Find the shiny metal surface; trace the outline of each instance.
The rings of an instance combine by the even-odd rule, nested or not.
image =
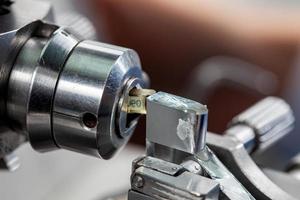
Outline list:
[[[233,200],[241,200],[239,199],[248,200],[256,200],[253,196],[243,185],[226,167],[212,151],[207,147],[206,148],[206,149],[199,154],[195,156],[196,161],[200,164],[203,170],[212,180],[214,180],[220,184],[220,189],[223,195],[225,195],[228,199]]]
[[[133,78],[137,78],[138,82],[129,82],[138,86],[143,84],[139,58],[136,53],[132,50],[111,45],[89,41],[83,41],[77,45],[67,61],[59,79],[54,100],[53,109],[53,133],[57,144],[61,147],[101,157],[108,160],[121,146],[127,142],[136,124],[135,122],[129,127],[130,133],[125,137],[121,137],[120,132],[116,125],[119,119],[123,124],[125,122],[118,118],[117,112],[120,100],[129,93],[128,89],[134,86],[127,87],[125,84]],[[84,122],[84,118],[85,114],[90,114],[95,121],[94,126],[88,127]]]
[[[16,0],[9,8],[8,12],[0,16],[0,93],[0,128],[1,152],[0,158],[4,165],[8,166],[9,169],[16,169],[15,164],[13,168],[11,164],[16,162],[10,162],[17,159],[10,159],[13,151],[21,144],[25,141],[27,136],[19,134],[12,130],[11,129],[11,124],[7,118],[6,106],[7,98],[9,77],[16,58],[20,50],[29,39],[35,35],[44,36],[48,36],[52,33],[55,26],[47,24],[47,25],[36,20],[42,20],[53,21],[52,6],[47,2],[39,2],[28,0]]]
[[[33,21],[45,19],[54,22],[50,3],[27,1],[15,1],[11,9],[11,13],[0,17],[0,42],[1,52],[8,52],[8,55],[0,54],[0,87],[1,97],[0,114],[2,118],[1,125],[16,132],[22,142],[28,139],[35,149],[42,152],[58,148],[65,148],[107,159],[109,158],[128,141],[137,123],[138,117],[127,117],[127,113],[122,108],[130,90],[135,87],[144,87],[144,74],[141,69],[138,55],[132,50],[120,47],[89,41],[82,42],[78,45],[82,38],[77,36],[83,33],[85,37],[94,37],[94,27],[85,19],[81,18],[76,15],[76,19],[66,12],[66,17],[59,17],[59,24],[82,29],[75,35],[66,29],[39,21]],[[16,148],[20,143],[7,143],[1,154],[8,153]],[[2,133],[0,137],[5,140],[7,134]],[[4,40],[3,36],[10,38]],[[92,34],[86,34],[85,30]]]
[[[42,51],[32,77],[29,95],[26,120],[30,143],[36,150],[45,151],[58,147],[52,135],[52,122],[51,115],[55,91],[58,78],[66,60],[73,49],[80,40],[64,29],[59,29],[54,32],[45,45]]]
[[[182,170],[182,166],[151,157],[147,156],[133,164],[133,173],[131,177],[131,190],[129,191],[128,200],[134,200],[141,199],[144,197],[151,199],[157,199],[164,200],[162,199],[179,200],[183,199],[192,200],[213,200],[218,199],[219,195],[219,184],[215,181],[199,175],[192,173],[188,171]],[[137,192],[133,196],[132,192]],[[148,161],[144,161],[145,158]]]
[[[46,24],[40,21],[35,21],[19,29],[14,36],[13,40],[9,43],[7,44],[10,46],[8,50],[2,49],[10,56],[7,56],[1,65],[0,72],[0,103],[0,116],[3,118],[6,113],[6,104],[8,92],[8,87],[9,77],[15,62],[19,53],[27,41],[32,37],[46,38],[50,36],[53,32],[53,31],[57,29],[57,26]]]
[[[205,142],[207,127],[207,117],[208,111],[206,106],[194,101],[173,95],[161,92],[159,92],[152,95],[147,98],[147,106],[146,127],[147,141],[151,143],[155,143],[159,144],[188,153],[195,154],[202,151],[205,146]]]
[[[174,157],[174,153],[185,152],[186,159],[183,154],[180,167],[182,167],[196,175],[202,174],[203,173],[220,184],[220,190],[225,197],[235,200],[246,199],[253,200],[253,197],[247,190],[208,148],[205,143],[207,124],[207,108],[199,103],[195,102],[191,100],[161,92],[159,92],[152,95],[147,98],[147,115],[146,119],[147,126],[146,139],[148,144],[147,149],[148,156],[149,155],[158,157],[154,159],[165,159],[165,161],[152,161],[152,163],[147,165],[153,167],[153,162],[157,163],[176,160],[167,157]],[[185,182],[184,181],[177,177],[170,183],[171,187],[179,188],[175,181]],[[177,199],[180,193],[175,190],[172,197],[171,195],[165,198],[172,199]],[[142,190],[142,193],[150,194],[155,197],[160,196],[160,194],[154,195],[147,191]],[[158,179],[162,180],[161,175],[155,175],[160,177],[150,179]],[[163,189],[159,188],[154,190],[156,192]],[[143,169],[142,173],[145,173],[145,169]],[[186,160],[192,157],[192,160]],[[159,148],[161,144],[163,148]],[[178,170],[178,167],[173,168]],[[170,163],[173,165],[176,163]],[[167,159],[164,158],[166,155]]]
[[[186,160],[180,164],[182,166],[187,170],[195,174],[203,175],[203,170],[200,164],[194,160],[193,159],[189,159],[187,160]]]
[[[10,122],[10,128],[26,137],[35,149],[42,152],[57,148],[66,148],[75,151],[107,159],[111,158],[128,140],[133,132],[137,123],[137,117],[127,117],[126,111],[122,110],[122,106],[127,99],[129,92],[133,87],[144,87],[143,74],[138,56],[133,50],[106,44],[89,41],[80,42],[78,37],[66,30],[37,21],[27,26],[33,29],[18,49],[16,61],[12,60],[11,64],[12,68],[8,82],[8,96],[4,95],[4,103],[6,103],[7,117]]]
[[[15,149],[22,143],[27,139],[28,135],[18,134],[15,129],[19,129],[20,125],[19,123],[14,124],[15,121],[11,122],[8,116],[7,109],[8,96],[9,78],[17,56],[19,55],[19,52],[27,41],[32,37],[40,37],[45,38],[49,37],[52,33],[57,27],[53,25],[45,24],[40,21],[35,21],[19,29],[16,33],[11,43],[7,43],[7,45],[10,45],[9,51],[3,51],[9,54],[6,60],[1,64],[0,71],[0,122],[1,126],[0,140],[3,142],[1,150],[1,156],[5,154],[5,152],[13,151]],[[33,61],[24,60],[25,64],[31,63],[33,64],[35,58],[32,56]],[[17,94],[21,92],[20,97],[24,97],[22,88]],[[15,99],[18,99],[18,102],[23,101],[15,97]],[[21,76],[21,78],[26,78]]]
[[[225,133],[227,135],[232,137],[236,139],[243,144],[246,150],[250,153],[253,151],[256,146],[256,142],[255,138],[256,136],[254,130],[250,127],[246,125],[240,124],[233,126],[226,130]]]
[[[21,126],[16,128],[22,132],[28,132],[29,140],[34,148],[37,150],[45,151],[57,147],[52,136],[52,123],[51,118],[52,106],[52,102],[55,90],[56,84],[60,71],[63,66],[65,61],[72,49],[78,42],[70,33],[62,29],[57,29],[50,38],[36,37],[29,40],[22,49],[11,72],[8,89],[9,91],[7,105],[8,117]]]
[[[5,97],[7,93],[7,85],[9,74],[14,63],[16,57],[18,53],[22,47],[31,36],[36,35],[48,35],[52,32],[51,29],[51,25],[46,25],[40,22],[37,22],[37,20],[42,20],[53,21],[53,16],[52,9],[50,4],[46,2],[37,2],[29,0],[19,0],[10,6],[10,13],[0,16],[0,48],[1,52],[0,57],[0,115],[3,121],[3,116],[5,113]]]
[[[7,111],[7,115],[14,125],[14,128],[20,131],[24,130],[24,134],[26,134],[25,131],[27,128],[27,120],[26,122],[27,114],[27,107],[33,74],[36,67],[36,63],[38,63],[40,56],[42,50],[47,41],[43,38],[33,37],[27,41],[22,50],[19,54],[17,58],[10,76],[8,85],[8,89],[9,93],[7,97],[7,105],[6,107]]]
[[[295,200],[295,198],[283,190],[271,181],[260,169],[254,162],[244,147],[242,143],[233,138],[229,136],[222,136],[210,133],[207,133],[207,144],[218,157],[222,162],[233,174],[243,185],[254,197],[255,199],[264,200],[280,200],[284,199],[289,200]]]
[[[240,125],[244,125],[252,128],[255,134],[255,138],[252,139],[255,140],[255,149],[262,150],[273,144],[281,138],[290,132],[293,128],[295,119],[294,118],[293,113],[289,105],[283,100],[279,98],[275,97],[267,97],[246,110],[237,116],[232,119],[231,126]],[[236,134],[244,134],[241,132],[236,132]],[[244,132],[245,135],[250,133]]]
[[[139,177],[131,180],[141,184],[132,184],[132,190],[128,193],[134,198],[139,198],[143,195],[150,196],[156,199],[164,198],[171,199],[176,199],[181,193],[174,189],[172,195],[166,197],[169,193],[160,187],[153,185],[149,188],[144,189],[148,178],[156,183],[165,179],[162,175],[157,174],[151,178],[146,168],[153,170],[162,172],[169,175],[174,175],[174,172],[164,167],[156,167],[166,162],[171,162],[170,167],[180,163],[179,171],[186,170],[193,173],[194,176],[201,175],[216,181],[220,184],[220,195],[217,199],[258,199],[262,200],[267,199],[282,199],[295,200],[294,193],[288,193],[270,180],[253,161],[248,152],[252,152],[257,145],[261,145],[261,148],[265,147],[263,143],[273,142],[273,137],[277,138],[277,135],[286,134],[290,129],[294,121],[293,114],[288,106],[283,100],[273,97],[265,99],[235,118],[224,136],[217,135],[209,133],[207,143],[209,147],[206,147],[200,151],[187,151],[182,144],[177,142],[178,129],[174,128],[177,125],[171,120],[180,118],[177,113],[182,111],[185,105],[180,104],[180,98],[165,94],[156,93],[148,98],[147,107],[147,115],[155,111],[152,117],[147,116],[147,119],[151,121],[151,127],[147,125],[147,155],[156,157],[150,162],[146,157],[144,162],[138,159],[134,162],[133,177],[138,173]],[[261,140],[256,143],[261,134],[270,140]],[[168,188],[176,187],[176,180],[174,179]],[[193,106],[185,110],[185,114],[189,112]],[[184,134],[185,129],[180,129]],[[150,189],[155,188],[153,192]],[[190,147],[194,145],[186,145]]]

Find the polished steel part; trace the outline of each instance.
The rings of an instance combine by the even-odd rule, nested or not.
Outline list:
[[[27,135],[31,144],[36,150],[43,151],[47,151],[53,149],[58,148],[52,134],[52,121],[51,117],[52,107],[52,103],[54,96],[56,84],[61,70],[64,64],[64,63],[72,49],[79,41],[74,36],[64,29],[57,29],[49,38],[37,36],[28,40],[20,52],[16,60],[9,79],[7,103],[7,115],[9,119],[13,121],[13,126],[15,126],[17,130]]]
[[[29,38],[35,35],[48,36],[52,33],[55,28],[55,25],[44,24],[37,21],[33,23],[32,22],[39,19],[42,20],[53,21],[53,14],[51,5],[47,2],[34,1],[28,0],[16,0],[11,6],[10,4],[9,12],[0,16],[0,51],[1,49],[0,58],[0,142],[1,140],[0,156],[1,162],[7,162],[6,165],[9,166],[10,159],[6,159],[16,148],[26,140],[26,136],[17,133],[10,129],[6,113],[7,87],[10,73],[17,55],[20,50]],[[39,32],[42,28],[43,32]],[[9,169],[16,169],[13,167]]]
[[[174,158],[174,153],[179,155],[181,151],[181,158],[182,160],[181,165],[195,174],[201,174],[203,169],[209,177],[220,184],[222,193],[229,198],[234,200],[245,199],[254,200],[252,196],[232,174],[206,146],[205,140],[207,128],[207,108],[199,103],[195,102],[191,100],[161,92],[159,92],[152,95],[147,98],[147,133],[147,143],[148,141],[147,151],[148,155],[155,156],[159,159],[166,160],[161,162],[171,161],[172,162],[176,162]],[[191,156],[194,156],[194,160],[185,160]],[[148,166],[152,166],[152,164],[148,164]],[[161,151],[163,147],[165,150]],[[180,194],[178,191],[176,195]]]
[[[232,173],[255,198],[261,200],[280,200],[284,199],[289,200],[295,200],[295,198],[283,190],[271,181],[261,170],[255,163],[251,158],[247,151],[242,143],[238,141],[234,138],[230,136],[222,136],[210,133],[207,133],[207,143],[210,148],[218,157],[222,162]]]
[[[10,76],[12,73],[12,68],[14,67],[15,61],[20,51],[31,38],[36,37],[43,38],[47,38],[59,27],[52,25],[43,23],[39,20],[29,24],[17,30],[13,37],[12,41],[5,43],[10,47],[4,47],[4,52],[9,53],[7,55],[7,57],[1,65],[0,70],[0,131],[0,139],[2,142],[0,150],[0,159],[7,154],[9,154],[13,151],[29,137],[25,134],[19,134],[23,131],[16,131],[16,129],[20,130],[18,123],[15,123],[9,119],[7,111],[7,103],[9,98],[8,93],[9,93],[8,88],[9,86]],[[33,51],[30,55],[26,61],[24,59],[24,65],[30,63],[35,65],[36,51]],[[25,91],[21,89],[22,90],[16,90],[16,94],[15,99],[22,101]],[[28,79],[28,76],[21,76],[20,78]],[[22,106],[18,108],[22,113]],[[26,82],[20,83],[26,85]],[[20,112],[17,112],[16,115],[20,114]],[[7,52],[5,50],[5,48],[8,48]],[[30,72],[30,67],[28,69]]]
[[[247,190],[235,177],[224,165],[211,150],[207,147],[206,148],[206,149],[199,154],[195,155],[195,157],[196,161],[200,164],[203,170],[207,173],[210,178],[214,180],[220,184],[220,189],[224,195],[228,198],[232,200],[241,200],[239,199],[248,200],[253,200],[255,199]]]
[[[59,78],[53,104],[53,134],[58,146],[80,152],[99,156],[105,159],[109,158],[122,146],[127,142],[133,131],[136,125],[136,118],[131,121],[121,119],[127,112],[118,109],[125,97],[129,95],[129,92],[133,87],[143,87],[142,73],[139,59],[136,53],[132,50],[111,45],[89,41],[83,41],[77,45],[67,60]],[[125,127],[125,129],[119,129],[120,126]]]
[[[208,111],[206,106],[194,101],[177,96],[161,92],[159,92],[152,95],[147,98],[146,134],[148,143],[153,143],[162,145],[185,152],[193,154],[200,152],[204,149],[207,126],[207,119]]]
[[[184,106],[180,102],[181,98],[163,93],[163,95],[159,92],[147,98],[147,111],[148,115],[155,111],[152,117],[146,116],[151,123],[147,122],[147,156],[143,159],[137,159],[133,165],[133,175],[139,176],[131,181],[137,181],[141,184],[136,184],[132,183],[132,189],[129,193],[129,199],[140,199],[144,198],[155,199],[166,198],[162,195],[168,194],[168,199],[175,199],[182,194],[182,191],[178,191],[175,183],[176,179],[173,180],[168,189],[173,191],[172,196],[162,188],[155,185],[145,189],[145,182],[156,183],[166,178],[159,174],[153,175],[147,168],[167,174],[177,174],[167,168],[158,166],[166,162],[173,170],[179,168],[174,166],[178,164],[180,171],[189,171],[195,176],[208,177],[220,184],[220,194],[217,199],[258,199],[262,200],[273,199],[283,199],[294,200],[294,192],[290,194],[285,191],[273,182],[263,172],[254,162],[249,155],[259,145],[263,148],[267,147],[261,142],[269,143],[273,137],[277,138],[277,134],[281,135],[281,131],[285,134],[289,131],[292,126],[294,119],[293,115],[288,105],[283,101],[277,98],[268,98],[249,109],[240,116],[248,116],[246,117],[238,117],[233,120],[232,126],[227,130],[224,136],[208,133],[207,147],[198,151],[187,151],[182,144],[177,142],[178,129],[173,127],[177,125],[172,120],[176,118]],[[259,133],[269,139],[270,141],[262,140],[256,141]],[[190,109],[185,109],[185,113],[187,116]],[[201,135],[201,131],[195,132]],[[155,187],[154,191],[150,190]],[[139,163],[138,168],[136,163]]]
[[[203,173],[204,173],[202,168],[200,164],[196,161],[194,160],[196,159],[188,159],[184,161],[180,164],[180,165],[188,171],[189,171],[195,174],[203,175]]]
[[[254,130],[250,127],[246,125],[240,124],[236,124],[238,125],[235,125],[226,130],[225,134],[236,139],[243,144],[246,150],[250,153],[252,153],[255,148],[257,144],[256,140],[255,139],[255,134]]]
[[[53,148],[57,148],[57,145],[53,137],[51,115],[54,96],[58,78],[66,60],[73,49],[78,44],[79,40],[69,32],[63,29],[59,29],[54,32],[45,45],[42,50],[37,65],[34,70],[30,82],[29,97],[27,107],[27,114],[26,118],[27,130],[29,133],[29,141],[34,148],[41,151],[51,150]],[[10,86],[13,88],[16,86]],[[23,76],[19,74],[18,76]]]
[[[132,189],[129,191],[128,200],[149,199],[157,199],[164,200],[162,199],[179,200],[183,199],[190,200],[217,200],[219,196],[219,184],[215,181],[188,171],[181,166],[175,164],[151,157],[147,156],[147,157],[138,159],[134,162],[133,167],[133,173],[131,179],[131,183]]]
[[[83,40],[95,37],[95,29],[87,20],[67,12],[63,15],[56,15],[57,24],[77,29],[78,34],[68,28],[60,28],[56,25],[50,24],[55,22],[50,3],[42,2],[36,2],[29,0],[17,0],[11,5],[9,13],[0,17],[0,102],[0,139],[1,143],[0,154],[0,159],[9,155],[22,143],[29,140],[33,148],[41,152],[59,148],[63,148],[107,159],[113,156],[128,140],[134,131],[139,115],[128,115],[127,110],[123,109],[128,100],[129,92],[134,88],[144,88],[147,76],[141,69],[138,55],[132,50],[111,45]],[[49,23],[44,22],[39,20],[45,20]]]
[[[295,119],[294,118],[293,113],[290,107],[286,102],[279,98],[275,97],[269,97],[262,100],[246,110],[234,118],[230,124],[231,128],[226,131],[226,134],[230,135],[236,138],[244,144],[246,148],[250,152],[257,150],[263,150],[267,148],[271,145],[290,132],[293,128],[294,123]]]
[[[144,88],[143,74],[138,56],[134,51],[126,48],[91,41],[83,40],[66,29],[50,26],[37,26],[34,34],[32,34],[19,51],[13,65],[8,82],[6,102],[6,117],[10,122],[10,127],[19,134],[25,136],[36,150],[43,152],[58,148],[63,148],[107,159],[111,158],[128,140],[132,134],[137,124],[138,116],[132,117],[127,117],[127,111],[122,109],[127,102],[130,91],[134,88]],[[35,33],[45,33],[44,35]],[[33,22],[37,23],[44,24],[41,22]]]

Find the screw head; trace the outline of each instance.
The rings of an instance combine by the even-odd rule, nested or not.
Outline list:
[[[134,175],[132,179],[132,185],[137,188],[142,188],[144,185],[144,180],[141,176],[137,175]]]

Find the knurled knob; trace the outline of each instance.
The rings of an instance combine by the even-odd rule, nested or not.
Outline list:
[[[254,131],[255,135],[254,137],[256,149],[263,149],[267,147],[280,139],[287,134],[293,129],[294,121],[295,121],[293,113],[289,105],[283,100],[279,98],[275,97],[267,97],[235,117],[233,119],[230,126],[243,125],[250,127]]]

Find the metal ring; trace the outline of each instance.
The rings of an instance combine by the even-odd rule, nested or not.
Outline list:
[[[39,20],[37,20],[23,27],[16,32],[14,38],[12,39],[10,51],[9,51],[8,55],[10,55],[7,59],[2,65],[2,67],[0,63],[0,116],[3,117],[6,113],[6,106],[7,86],[10,74],[18,54],[28,40],[32,37],[36,36],[45,37],[49,37],[58,27],[54,25],[46,24]]]
[[[30,142],[33,148],[37,150],[47,151],[58,147],[54,139],[52,132],[52,118],[51,116],[53,100],[56,86],[61,70],[70,53],[77,44],[78,44],[79,40],[64,29],[59,29],[55,31],[42,51],[39,63],[34,72],[29,98],[27,120],[27,127],[29,134]]]
[[[142,72],[139,59],[137,55],[134,51],[120,47],[91,41],[83,41],[76,46],[66,63],[60,75],[55,94],[53,109],[53,134],[58,145],[63,148],[107,159],[111,158],[128,140],[133,130],[122,138],[119,133],[119,129],[116,125],[119,102],[124,94],[127,81],[132,78],[136,78],[142,81]],[[83,120],[86,113],[94,119],[91,127],[86,126]]]

